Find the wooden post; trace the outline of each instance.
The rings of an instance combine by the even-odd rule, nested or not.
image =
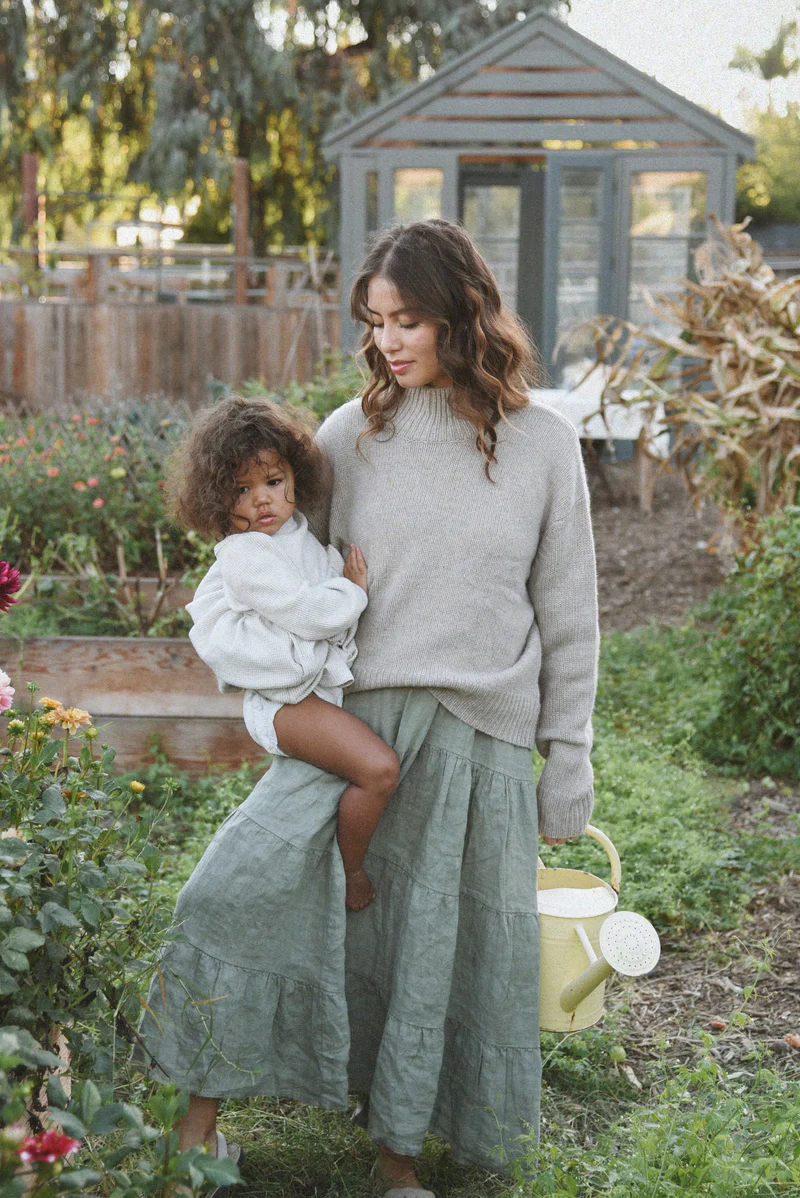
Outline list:
[[[22,158],[23,225],[23,233],[35,235],[38,217],[38,155],[33,152],[24,152]]]
[[[247,260],[249,247],[249,164],[247,159],[236,157],[233,164],[234,253],[236,260],[234,271],[234,300],[237,305],[247,303]]]

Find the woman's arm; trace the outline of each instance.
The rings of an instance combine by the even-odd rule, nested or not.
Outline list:
[[[295,636],[312,641],[329,639],[343,633],[356,622],[367,603],[367,596],[359,586],[342,577],[332,577],[318,584],[309,583],[270,541],[264,533],[238,533],[220,544],[217,557],[223,580],[225,597],[233,610],[251,611]]]
[[[549,520],[543,529],[530,576],[528,588],[541,640],[540,712],[536,733],[537,748],[546,761],[538,786],[540,835],[550,838],[565,838],[580,834],[588,823],[593,804],[593,773],[589,758],[592,742],[592,713],[596,689],[599,639],[595,558],[588,498],[582,464],[578,456],[574,489],[578,493],[568,509],[555,509],[559,519]]]

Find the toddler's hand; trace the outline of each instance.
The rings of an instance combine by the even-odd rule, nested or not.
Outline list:
[[[351,547],[344,566],[343,576],[360,587],[368,594],[368,584],[367,567],[362,553],[355,544],[351,542]]]

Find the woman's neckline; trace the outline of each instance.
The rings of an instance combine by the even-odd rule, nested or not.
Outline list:
[[[462,440],[474,437],[475,429],[471,422],[453,412],[450,403],[453,388],[415,387],[404,390],[396,412],[391,420],[398,433],[405,439],[423,441],[449,441]]]

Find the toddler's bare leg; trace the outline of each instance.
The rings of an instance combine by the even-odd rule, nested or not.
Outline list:
[[[395,752],[358,718],[312,694],[298,704],[282,706],[276,714],[274,724],[279,746],[284,753],[308,762],[350,782],[340,799],[337,836],[346,875],[346,906],[352,910],[360,910],[374,900],[375,892],[363,868],[364,857],[387,801],[399,781],[399,762]]]

